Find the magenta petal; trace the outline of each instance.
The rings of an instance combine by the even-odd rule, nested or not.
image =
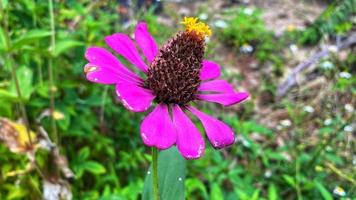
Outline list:
[[[116,52],[124,57],[133,64],[139,69],[144,72],[147,72],[148,67],[147,66],[142,59],[132,40],[126,35],[121,33],[117,33],[112,35],[105,38],[105,42],[106,42],[108,46],[115,50]]]
[[[84,68],[88,80],[95,82],[106,84],[113,84],[119,81],[128,81],[137,83],[142,81],[142,79],[123,65],[120,62],[117,58],[104,48],[96,47],[89,47],[84,54],[86,58],[89,62]]]
[[[207,60],[203,60],[201,72],[200,70],[200,79],[204,81],[205,80],[218,78],[219,77],[221,73],[220,66],[217,64],[211,61]]]
[[[245,92],[242,92],[238,93],[230,93],[212,94],[198,94],[197,97],[198,99],[206,101],[213,102],[221,104],[225,106],[229,106],[240,102],[246,99],[249,95],[249,94]]]
[[[190,106],[189,109],[195,116],[197,116],[202,123],[205,129],[207,135],[210,142],[213,146],[215,148],[224,148],[222,147],[228,146],[234,143],[235,139],[234,134],[231,128],[227,125],[221,121],[218,120],[200,111],[195,108]]]
[[[148,146],[153,147],[153,146],[159,149],[166,149],[170,147],[175,144],[177,136],[175,128],[173,122],[170,117],[169,113],[168,108],[165,104],[160,104],[142,121],[140,130],[142,139],[144,143]]]
[[[204,152],[205,146],[204,140],[196,126],[193,123],[186,115],[177,104],[173,108],[173,119],[177,132],[177,142],[176,144],[179,151],[186,159],[196,159],[200,157],[201,157]]]
[[[116,73],[114,73],[106,68],[102,68],[98,67],[97,66],[90,63],[89,63],[85,65],[84,70],[86,73],[86,79],[92,82],[104,84],[114,84],[118,82],[119,82],[120,78]]]
[[[153,38],[148,31],[146,23],[142,22],[141,22],[136,26],[135,37],[136,42],[143,52],[149,62],[152,62],[154,59],[158,51],[158,47],[156,43]]]
[[[116,84],[116,93],[118,97],[124,106],[128,109],[134,112],[142,112],[147,110],[150,106],[152,102],[155,97],[150,90],[141,87],[137,85],[133,84],[129,82],[120,82]]]
[[[233,93],[234,91],[233,87],[226,81],[224,80],[211,80],[213,81],[209,81],[201,83],[201,84],[198,89],[198,91],[207,92],[224,93]]]

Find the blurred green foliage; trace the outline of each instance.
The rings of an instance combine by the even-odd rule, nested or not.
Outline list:
[[[273,63],[275,75],[280,76],[282,73],[283,61],[281,56],[279,55],[283,45],[280,40],[276,40],[272,31],[267,30],[267,29],[261,15],[262,15],[262,11],[256,8],[242,7],[238,9],[231,9],[227,10],[224,14],[227,18],[227,27],[221,29],[218,33],[218,37],[225,43],[234,47],[238,50],[243,53],[251,53],[255,54],[257,59],[262,63],[269,62]],[[245,49],[246,47],[249,48],[251,47],[251,50]]]
[[[60,140],[60,149],[62,154],[66,156],[76,177],[70,182],[74,199],[89,200],[128,199],[132,200],[141,199],[150,159],[149,149],[144,146],[139,136],[139,125],[143,115],[128,112],[116,101],[113,87],[92,84],[85,80],[83,72],[85,48],[93,45],[104,46],[103,37],[116,32],[132,33],[133,25],[127,29],[121,26],[116,1],[61,1],[55,4],[56,49],[50,50],[51,28],[47,2],[30,0],[12,1],[1,0],[0,57],[0,116],[15,120],[22,118],[19,103],[25,104],[31,127],[34,131],[40,124],[52,135],[53,131],[49,116],[43,116],[38,123],[38,119],[50,106],[48,66],[51,58],[53,62],[55,110],[65,116],[55,121]],[[356,159],[346,153],[350,148],[349,133],[343,129],[354,119],[354,114],[348,114],[343,111],[334,113],[327,108],[323,116],[315,117],[311,113],[305,112],[300,104],[295,104],[291,101],[283,101],[273,106],[286,109],[292,125],[268,128],[260,124],[250,116],[256,111],[253,103],[246,104],[246,112],[235,112],[213,106],[204,110],[228,122],[238,135],[237,143],[230,148],[218,151],[208,145],[205,154],[201,159],[187,162],[185,185],[186,199],[241,200],[262,199],[274,200],[281,199],[354,199],[356,195],[355,187],[355,174],[351,163]],[[276,71],[281,74],[284,61],[278,54],[287,42],[277,40],[271,31],[267,30],[261,18],[261,10],[254,10],[250,13],[246,13],[246,7],[231,11],[235,13],[224,30],[215,30],[219,40],[236,48],[249,44],[255,48],[253,52],[261,63],[269,61],[278,66]],[[26,156],[12,152],[4,145],[0,143],[0,199],[41,199],[43,187],[40,175],[36,170],[16,176],[10,176],[11,172],[25,169],[28,163]],[[351,54],[346,61],[332,60],[336,67],[331,70],[321,70],[324,76],[330,79],[336,93],[355,95],[355,79],[354,72],[349,66],[355,66],[355,57]],[[148,21],[150,31],[161,45],[177,29],[157,22],[157,17],[151,11],[138,13],[135,18]],[[44,172],[50,174],[52,169],[48,164],[50,157],[44,150],[36,153],[36,160]],[[11,71],[12,67],[17,67],[16,74],[19,81],[22,98],[17,95],[15,82]],[[340,186],[347,192],[344,198],[333,194],[333,188]],[[261,88],[273,91],[276,81],[262,83]],[[341,72],[352,73],[351,78],[341,78],[337,75]],[[317,129],[311,134],[308,128],[310,121]],[[343,29],[348,30],[349,24],[342,28],[338,24],[334,30]],[[251,91],[253,97],[260,95],[259,91]],[[331,118],[330,124],[323,124],[323,120]],[[331,104],[331,107],[344,106]]]
[[[354,19],[353,19],[356,13],[356,0],[339,0],[341,1],[336,1],[331,4],[307,29],[298,32],[298,39],[299,43],[306,45],[314,45],[321,40],[323,35],[328,35],[333,37],[337,35],[342,35],[346,33],[354,27],[356,23]]]
[[[220,37],[229,44],[239,47],[243,46],[245,44],[250,44],[255,46],[261,43],[265,37],[269,37],[268,31],[267,31],[264,23],[261,17],[261,11],[256,9],[242,7],[238,9],[232,9],[227,11],[226,14],[230,16],[230,18],[232,14],[232,19],[228,21],[228,24],[226,28],[222,29],[222,33]]]

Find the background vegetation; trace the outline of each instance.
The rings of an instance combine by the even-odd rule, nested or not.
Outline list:
[[[29,0],[12,1],[0,0],[0,199],[40,199],[44,196],[48,197],[57,190],[67,197],[72,193],[73,199],[140,199],[151,157],[149,148],[144,146],[139,136],[139,125],[143,115],[128,112],[116,101],[114,87],[92,84],[85,80],[83,72],[85,49],[89,46],[106,46],[103,41],[104,36],[117,32],[132,33],[137,20],[145,20],[149,25],[150,30],[160,45],[181,28],[179,22],[183,15],[197,16],[212,26],[214,35],[208,42],[207,56],[223,65],[223,76],[232,82],[237,90],[246,90],[252,94],[250,100],[228,109],[214,105],[202,105],[205,111],[225,120],[237,133],[237,142],[230,148],[218,151],[208,147],[202,159],[182,163],[188,167],[183,181],[186,199],[240,200],[263,199],[356,199],[355,105],[356,81],[356,59],[354,47],[350,46],[333,52],[317,61],[305,71],[298,74],[298,87],[293,87],[288,93],[277,96],[276,92],[295,65],[304,61],[310,56],[326,48],[333,48],[355,34],[355,0],[333,1],[301,1],[296,4],[321,10],[299,27],[291,21],[283,23],[284,29],[278,33],[271,25],[266,14],[276,12],[276,4],[265,5],[258,1],[239,3],[232,1],[202,1],[175,3],[161,3],[161,10],[145,7],[137,8],[134,3],[127,10],[120,8],[116,1],[54,1],[53,6],[50,2]],[[281,1],[289,7],[281,18],[289,18],[294,8],[294,1]],[[29,141],[25,130],[27,125],[32,130]]]

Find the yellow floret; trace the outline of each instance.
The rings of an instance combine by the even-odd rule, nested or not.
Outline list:
[[[198,18],[188,17],[184,17],[183,21],[181,22],[185,27],[187,32],[194,32],[202,37],[209,36],[211,36],[212,32],[209,26],[202,22],[200,22],[199,23]]]

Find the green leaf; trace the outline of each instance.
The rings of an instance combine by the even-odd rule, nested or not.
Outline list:
[[[268,190],[268,199],[271,200],[277,200],[278,198],[278,196],[277,189],[274,184],[270,184]]]
[[[190,178],[185,181],[185,185],[186,191],[188,196],[193,193],[196,192],[200,194],[206,199],[208,199],[208,194],[204,184],[200,179],[196,178]]]
[[[35,1],[29,0],[23,0],[22,2],[26,7],[29,11],[34,12],[35,12],[36,4],[35,6]]]
[[[0,112],[2,117],[4,117],[11,118],[12,114],[12,110],[13,111],[11,107],[12,106],[8,106],[9,104],[9,102],[2,99],[0,94]],[[0,196],[1,198],[1,194]]]
[[[8,5],[8,0],[0,0],[2,2],[0,2],[2,6],[1,6],[3,10],[7,10],[6,9]]]
[[[90,154],[90,150],[89,147],[85,147],[81,149],[78,154],[78,160],[84,161],[87,160]]]
[[[28,100],[30,97],[33,91],[33,83],[32,85],[33,79],[33,71],[29,68],[25,66],[22,66],[16,70],[16,74],[18,81],[20,89],[21,95],[24,100]],[[10,87],[10,92],[13,94],[17,96],[16,85],[15,81],[12,81]]]
[[[217,183],[214,183],[212,186],[212,188],[210,198],[212,200],[224,200],[223,195],[223,193],[220,187]]]
[[[83,163],[82,166],[85,170],[90,172],[94,174],[102,174],[106,172],[106,170],[104,166],[97,162],[93,161],[87,161]]]
[[[36,93],[40,96],[45,98],[49,98],[49,84],[48,82],[44,82],[44,84],[43,85],[39,85],[36,90]]]
[[[294,178],[288,175],[283,175],[283,177],[287,183],[294,187],[295,187],[296,183],[295,184]]]
[[[16,186],[17,185],[7,185],[8,189],[10,192],[8,196],[5,198],[10,200],[13,199],[22,199],[26,197],[27,195],[28,197],[28,193],[25,188]]]
[[[6,40],[5,34],[2,27],[0,25],[0,51],[4,51],[8,49],[7,43]]]
[[[239,189],[235,189],[235,192],[239,198],[239,199],[244,200],[249,200],[250,199],[249,195],[244,192],[244,191]]]
[[[16,102],[20,100],[18,98],[17,95],[13,94],[13,93],[3,89],[0,89],[0,99],[5,100],[7,100],[11,102]]]
[[[56,57],[63,53],[64,52],[69,50],[70,49],[75,47],[84,45],[84,43],[78,41],[72,40],[62,40],[57,42],[56,47],[54,51],[54,56]]]
[[[260,195],[258,194],[260,194],[260,190],[258,189],[256,190],[255,190],[252,196],[251,200],[258,200]]]
[[[34,42],[42,38],[47,37],[51,35],[51,31],[39,29],[34,29],[26,33],[21,37],[13,42],[12,48],[10,49],[15,50],[19,49],[24,45],[29,44]]]
[[[184,185],[186,169],[186,162],[184,158],[180,155],[175,146],[171,148],[160,152],[158,158],[158,178],[159,190],[161,199],[178,200],[185,200],[185,191]],[[142,200],[153,200],[152,172],[150,166],[149,172],[146,177],[144,185]]]
[[[333,200],[333,198],[329,191],[323,186],[325,185],[321,185],[323,184],[317,181],[314,181],[316,188],[318,189],[322,196],[324,200]]]

